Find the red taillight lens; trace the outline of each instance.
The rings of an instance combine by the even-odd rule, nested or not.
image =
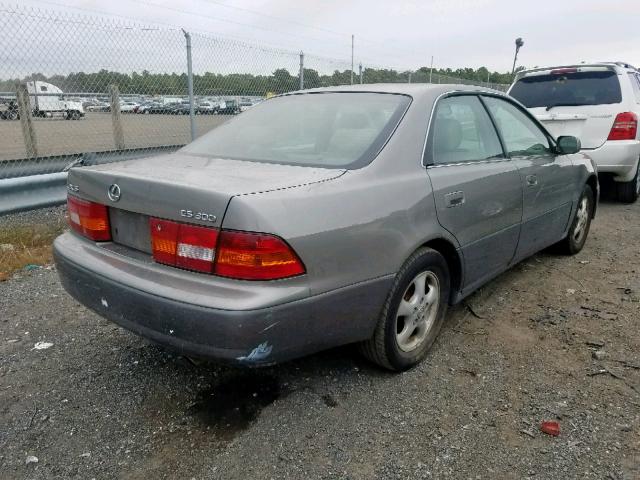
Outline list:
[[[271,280],[285,278],[305,273],[304,265],[284,240],[272,235],[235,231],[227,231],[152,218],[150,224],[153,257],[156,262],[191,270],[242,280]]]
[[[214,273],[218,275],[237,279],[254,280],[269,280],[285,278],[305,273],[305,269],[301,261],[290,247],[281,239],[275,236],[265,234],[223,230],[220,235]]]
[[[209,273],[213,273],[213,263],[215,256],[215,249],[219,230],[152,218],[150,223],[153,258],[158,262],[186,269]]]
[[[67,206],[68,210],[69,224],[73,230],[90,239],[96,241],[107,241],[111,240],[111,236],[108,213],[106,206],[77,198],[73,196],[68,196]]]
[[[607,140],[633,140],[636,138],[638,122],[636,114],[632,112],[624,112],[617,115]]]

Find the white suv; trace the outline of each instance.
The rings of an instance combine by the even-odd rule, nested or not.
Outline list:
[[[630,203],[636,201],[640,193],[640,139],[638,129],[638,118],[640,114],[640,72],[628,64],[612,62],[556,67],[538,68],[519,72],[509,90],[509,94],[526,106],[547,128],[554,136],[571,135],[580,138],[583,152],[591,157],[597,165],[599,173],[611,174],[616,183],[619,200]]]

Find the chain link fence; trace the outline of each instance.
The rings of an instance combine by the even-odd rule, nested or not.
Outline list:
[[[351,69],[351,62],[315,56],[296,51],[286,51],[179,29],[4,4],[0,3],[0,30],[4,39],[0,43],[0,139],[0,179],[62,171],[71,165],[111,161],[176,149],[272,95],[299,89],[355,83],[402,82],[469,83],[503,89],[502,85],[473,82],[432,74],[424,69],[414,72],[368,66]]]

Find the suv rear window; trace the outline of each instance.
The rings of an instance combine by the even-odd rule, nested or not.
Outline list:
[[[511,90],[510,95],[518,100],[528,108],[560,106],[575,106],[609,104],[620,103],[622,99],[619,81],[614,71],[607,70],[605,71],[590,71],[526,76],[517,81]]]

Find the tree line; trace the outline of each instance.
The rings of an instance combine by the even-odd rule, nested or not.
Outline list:
[[[141,72],[121,73],[104,69],[93,73],[78,72],[65,75],[54,75],[48,76],[41,73],[35,73],[20,79],[0,80],[0,91],[7,92],[15,91],[16,82],[39,80],[51,83],[62,89],[66,93],[107,93],[109,85],[117,84],[122,94],[167,95],[185,95],[187,90],[187,73],[151,73],[145,70]],[[262,96],[270,92],[281,93],[299,89],[298,73],[292,74],[287,69],[279,68],[269,75],[255,75],[247,73],[238,73],[224,74],[209,72],[202,74],[193,74],[194,94],[199,96],[228,95],[257,95]],[[510,73],[491,72],[486,68],[435,69],[431,72],[429,67],[423,67],[415,71],[400,71],[392,69],[364,68],[363,73],[363,83],[425,83],[431,81],[435,83],[455,83],[455,78],[475,83],[509,84],[513,78]],[[313,69],[304,69],[304,88],[345,85],[351,83],[351,70],[336,70],[331,74],[321,74]],[[354,83],[360,83],[358,72],[354,72]]]

